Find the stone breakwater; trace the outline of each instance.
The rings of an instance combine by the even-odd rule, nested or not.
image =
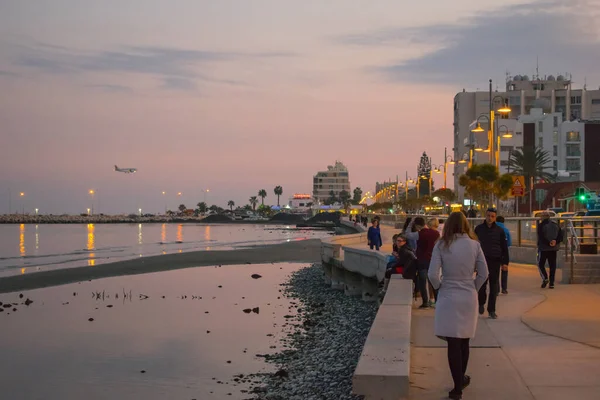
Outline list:
[[[266,361],[276,365],[277,372],[273,374],[256,374],[263,382],[252,389],[256,399],[273,400],[345,399],[349,400],[363,398],[351,394],[352,378],[365,341],[377,311],[377,304],[369,302],[364,302],[358,297],[348,297],[341,291],[333,290],[324,284],[322,267],[317,263],[294,273],[285,285],[284,294],[294,300],[292,304],[296,309],[297,315],[288,315],[287,338],[283,339],[285,350],[274,354],[264,355]]]
[[[0,215],[0,224],[88,224],[92,223],[96,224],[103,223],[145,223],[192,222],[201,222],[202,218],[196,217],[174,217],[164,216],[144,217],[129,215],[94,215],[90,216],[68,215],[13,215]]]
[[[235,220],[225,217],[217,221],[211,220],[205,220],[205,217],[185,216],[161,216],[143,217],[132,215],[94,215],[90,216],[70,215],[18,215],[14,214],[8,215],[0,215],[0,224],[99,224],[122,223],[223,223],[254,224],[263,224],[268,223],[277,224],[285,224],[285,222],[279,221],[273,221],[262,219],[257,219]]]

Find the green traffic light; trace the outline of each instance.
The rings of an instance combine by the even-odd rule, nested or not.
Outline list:
[[[579,197],[580,201],[585,201],[585,195],[582,195]]]

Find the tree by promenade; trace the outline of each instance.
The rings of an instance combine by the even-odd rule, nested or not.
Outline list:
[[[201,213],[206,213],[208,210],[208,205],[204,202],[199,202],[197,205],[198,211]]]
[[[233,211],[233,207],[235,206],[235,202],[233,200],[229,200],[227,205],[230,207],[230,211]]]
[[[280,197],[283,193],[283,189],[282,186],[276,186],[274,189],[274,193],[277,197],[277,205],[279,208],[280,204]]]
[[[363,190],[359,187],[356,187],[353,192],[353,203],[355,204],[359,204],[362,199]]]
[[[464,173],[459,178],[459,184],[465,188],[465,190],[473,200],[486,207],[490,205],[492,200],[491,196],[492,194],[501,199],[505,199],[512,185],[512,176],[509,174],[500,175],[498,170],[493,164],[475,164]]]
[[[552,170],[551,158],[548,152],[543,150],[542,148],[524,147],[523,150],[519,149],[512,151],[509,160],[509,168],[512,175],[523,175],[525,179],[526,191],[530,190],[530,184],[532,177],[534,181],[541,180],[548,182],[554,182],[556,179],[556,175],[547,170]]]
[[[253,211],[256,211],[256,207],[258,203],[258,199],[257,196],[251,196],[249,200],[250,205]]]
[[[261,197],[261,205],[264,206],[264,200],[267,196],[267,191],[264,189],[262,189],[258,191],[258,196]]]

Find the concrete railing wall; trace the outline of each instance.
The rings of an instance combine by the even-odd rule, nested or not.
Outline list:
[[[410,371],[410,344],[412,297],[412,281],[405,280],[396,274],[391,281],[382,304],[379,308],[364,345],[363,350],[353,377],[353,393],[364,396],[366,399],[397,400],[408,396]],[[342,290],[349,296],[361,296],[364,301],[374,301],[378,299],[378,284],[384,277],[386,265],[386,254],[368,249],[355,247],[366,243],[366,233],[338,236],[322,240],[322,262],[325,280],[333,289]]]

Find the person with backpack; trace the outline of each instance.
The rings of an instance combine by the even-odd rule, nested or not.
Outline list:
[[[545,288],[549,285],[549,289],[554,289],[556,268],[557,268],[557,254],[560,244],[563,240],[563,233],[558,224],[550,220],[550,212],[544,211],[541,216],[541,221],[538,221],[536,229],[537,233],[538,259],[538,267],[542,280],[541,288]],[[549,267],[549,277],[545,267],[546,261],[548,261]]]
[[[509,248],[512,246],[512,240],[510,232],[506,226],[504,225],[505,219],[503,216],[497,216],[496,220],[496,224],[501,227],[504,231],[506,236],[507,244]],[[508,274],[508,265],[501,267],[501,290],[502,294],[508,294],[507,288]]]

